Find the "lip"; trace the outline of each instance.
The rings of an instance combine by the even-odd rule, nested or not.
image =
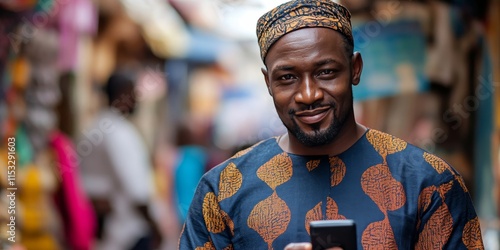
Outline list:
[[[307,110],[296,112],[295,115],[299,121],[300,121],[305,124],[314,124],[319,122],[323,120],[328,114],[331,109],[330,105],[325,107],[321,107],[313,110]]]

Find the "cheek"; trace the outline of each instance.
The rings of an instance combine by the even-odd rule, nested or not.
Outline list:
[[[292,107],[291,103],[293,102],[293,97],[289,95],[285,95],[282,93],[278,94],[273,95],[273,100],[275,108],[278,114],[282,119],[285,118],[285,119],[289,117],[288,113]]]
[[[350,91],[351,82],[349,76],[348,78],[348,74],[343,74],[341,75],[336,77],[335,79],[327,81],[322,82],[321,85],[323,89],[333,94],[337,95],[341,95],[346,92]]]
[[[278,113],[282,113],[288,109],[290,107],[288,107],[291,100],[289,99],[282,98],[279,96],[275,96],[274,99],[274,104],[276,109]]]
[[[327,87],[323,88],[325,96],[329,96],[327,100],[335,102],[340,110],[344,110],[348,109],[351,104],[352,100],[352,89],[350,84],[343,82],[345,83],[339,83],[331,84]]]
[[[293,95],[293,90],[292,92],[289,88],[285,88],[275,87],[271,89],[272,93],[272,97],[275,104],[281,106],[287,105],[291,102]]]
[[[352,89],[350,88],[348,88],[344,90],[337,100],[339,101],[340,109],[343,111],[348,111],[351,107],[353,104]]]

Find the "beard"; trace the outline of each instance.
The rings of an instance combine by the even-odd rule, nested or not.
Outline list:
[[[340,113],[338,118],[334,115],[339,112],[335,104],[331,104],[333,114],[333,118],[331,122],[327,128],[323,130],[320,129],[319,125],[312,125],[313,133],[307,133],[300,128],[295,119],[293,115],[290,115],[291,120],[292,124],[289,126],[285,124],[289,132],[300,142],[304,145],[310,147],[320,146],[328,144],[332,142],[336,138],[344,124],[348,116],[348,112],[345,112],[342,116]]]

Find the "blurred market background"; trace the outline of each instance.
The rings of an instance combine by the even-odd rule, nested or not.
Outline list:
[[[0,249],[109,249],[104,242],[123,244],[121,249],[148,249],[141,246],[146,241],[164,249],[176,249],[178,236],[196,185],[202,174],[239,150],[260,140],[285,133],[264,84],[255,32],[256,19],[283,0],[0,0],[0,157],[0,201]],[[391,133],[442,157],[461,173],[472,196],[481,221],[486,249],[499,249],[500,216],[500,93],[500,0],[394,1],[346,0],[341,2],[352,11],[356,49],[363,54],[364,66],[361,84],[355,87],[355,110],[358,121],[370,127]],[[136,103],[134,112],[109,113],[110,97],[124,105]],[[106,87],[111,75],[117,81],[133,81],[135,90]],[[8,173],[9,167],[9,138],[15,138],[15,174]],[[113,221],[114,213],[130,214],[130,224],[125,220]],[[124,207],[141,207],[146,210],[123,210]],[[15,187],[14,203],[9,195]]]

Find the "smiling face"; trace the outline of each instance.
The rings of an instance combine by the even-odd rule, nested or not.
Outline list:
[[[358,84],[362,66],[361,56],[356,52],[353,56],[346,52],[346,45],[342,35],[336,31],[326,28],[304,28],[289,33],[282,37],[272,46],[267,55],[265,61],[267,68],[262,70],[270,93],[272,95],[277,112],[289,132],[290,145],[299,143],[307,147],[317,147],[332,144],[340,134],[346,131],[346,127],[355,127],[353,111],[352,86]]]

